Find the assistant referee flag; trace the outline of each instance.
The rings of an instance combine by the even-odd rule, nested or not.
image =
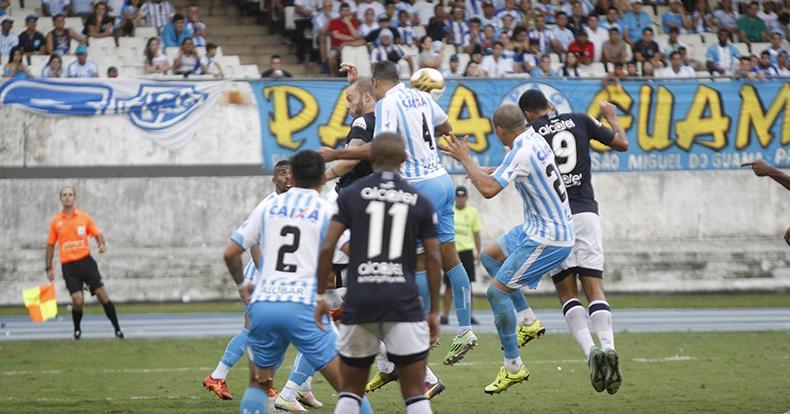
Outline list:
[[[55,289],[54,284],[50,284],[22,290],[23,296],[25,304],[29,312],[31,319],[35,322],[43,322],[57,316],[57,305],[55,295]]]

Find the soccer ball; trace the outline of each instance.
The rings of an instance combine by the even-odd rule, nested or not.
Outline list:
[[[410,82],[411,87],[429,93],[435,101],[438,101],[441,97],[445,90],[445,80],[442,74],[438,70],[430,68],[423,68],[414,72],[411,77]]]

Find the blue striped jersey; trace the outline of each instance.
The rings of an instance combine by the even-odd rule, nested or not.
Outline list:
[[[524,232],[531,238],[546,245],[572,246],[575,240],[575,236],[566,188],[555,162],[552,149],[544,139],[531,127],[515,139],[511,150],[507,152],[502,163],[491,176],[504,188],[512,181],[522,199],[524,206]]]
[[[332,204],[322,198],[317,191],[303,188],[292,188],[287,192],[279,195],[259,205],[230,238],[245,249],[249,249],[256,244],[260,245],[260,267],[251,301],[280,302],[294,302],[309,305],[315,305],[317,265],[320,247],[324,239],[329,222],[335,208]]]
[[[374,137],[384,132],[391,132],[401,135],[406,141],[408,157],[401,167],[401,177],[409,181],[419,181],[440,176],[446,173],[438,154],[438,147],[434,134],[434,127],[444,124],[448,120],[448,116],[439,106],[428,93],[409,88],[400,83],[387,92],[383,98],[377,102],[375,112],[376,125],[374,131]]]

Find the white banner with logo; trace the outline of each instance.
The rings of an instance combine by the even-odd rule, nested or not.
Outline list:
[[[0,84],[0,105],[9,105],[39,114],[53,116],[83,116],[124,115],[131,124],[156,143],[166,148],[177,151],[183,148],[200,120],[204,118],[228,82],[222,81],[191,82],[185,81],[169,82],[135,79],[11,79]]]

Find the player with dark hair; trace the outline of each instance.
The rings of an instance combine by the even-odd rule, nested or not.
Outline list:
[[[561,271],[553,276],[565,320],[571,332],[587,357],[593,388],[600,393],[605,389],[611,394],[618,392],[622,379],[618,355],[615,349],[611,310],[604,294],[603,275],[604,260],[601,225],[591,180],[590,140],[594,139],[618,151],[625,151],[629,148],[626,135],[617,118],[615,106],[607,102],[600,102],[601,112],[613,128],[606,128],[598,121],[583,113],[557,114],[550,106],[547,98],[539,90],[528,90],[519,98],[519,105],[531,127],[549,143],[555,156],[559,172],[566,187],[573,217],[576,239],[572,252],[562,264]],[[587,311],[578,299],[577,277],[579,278],[588,301]],[[588,312],[590,321],[598,336],[602,348],[596,347],[588,327]]]
[[[771,166],[761,159],[757,159],[750,162],[745,162],[740,165],[743,167],[750,167],[756,176],[761,177],[768,176],[788,190],[790,190],[790,175],[787,174],[776,168]],[[784,235],[784,239],[789,246],[790,244],[790,228],[788,228]]]
[[[320,326],[328,308],[323,298],[332,271],[332,259],[337,241],[347,228],[351,230],[351,255],[346,277],[348,287],[337,346],[341,361],[343,383],[335,414],[355,414],[359,412],[371,364],[379,350],[379,342],[383,341],[400,380],[402,394],[409,414],[431,414],[430,403],[423,390],[429,345],[439,339],[438,297],[441,274],[441,262],[432,206],[424,194],[419,192],[398,174],[401,165],[407,158],[404,140],[394,133],[384,133],[374,139],[371,146],[374,174],[358,180],[338,195],[337,212],[330,222],[320,255],[318,273],[318,301],[315,312],[316,323]],[[416,279],[416,244],[422,241],[426,262],[430,307],[425,318]]]

